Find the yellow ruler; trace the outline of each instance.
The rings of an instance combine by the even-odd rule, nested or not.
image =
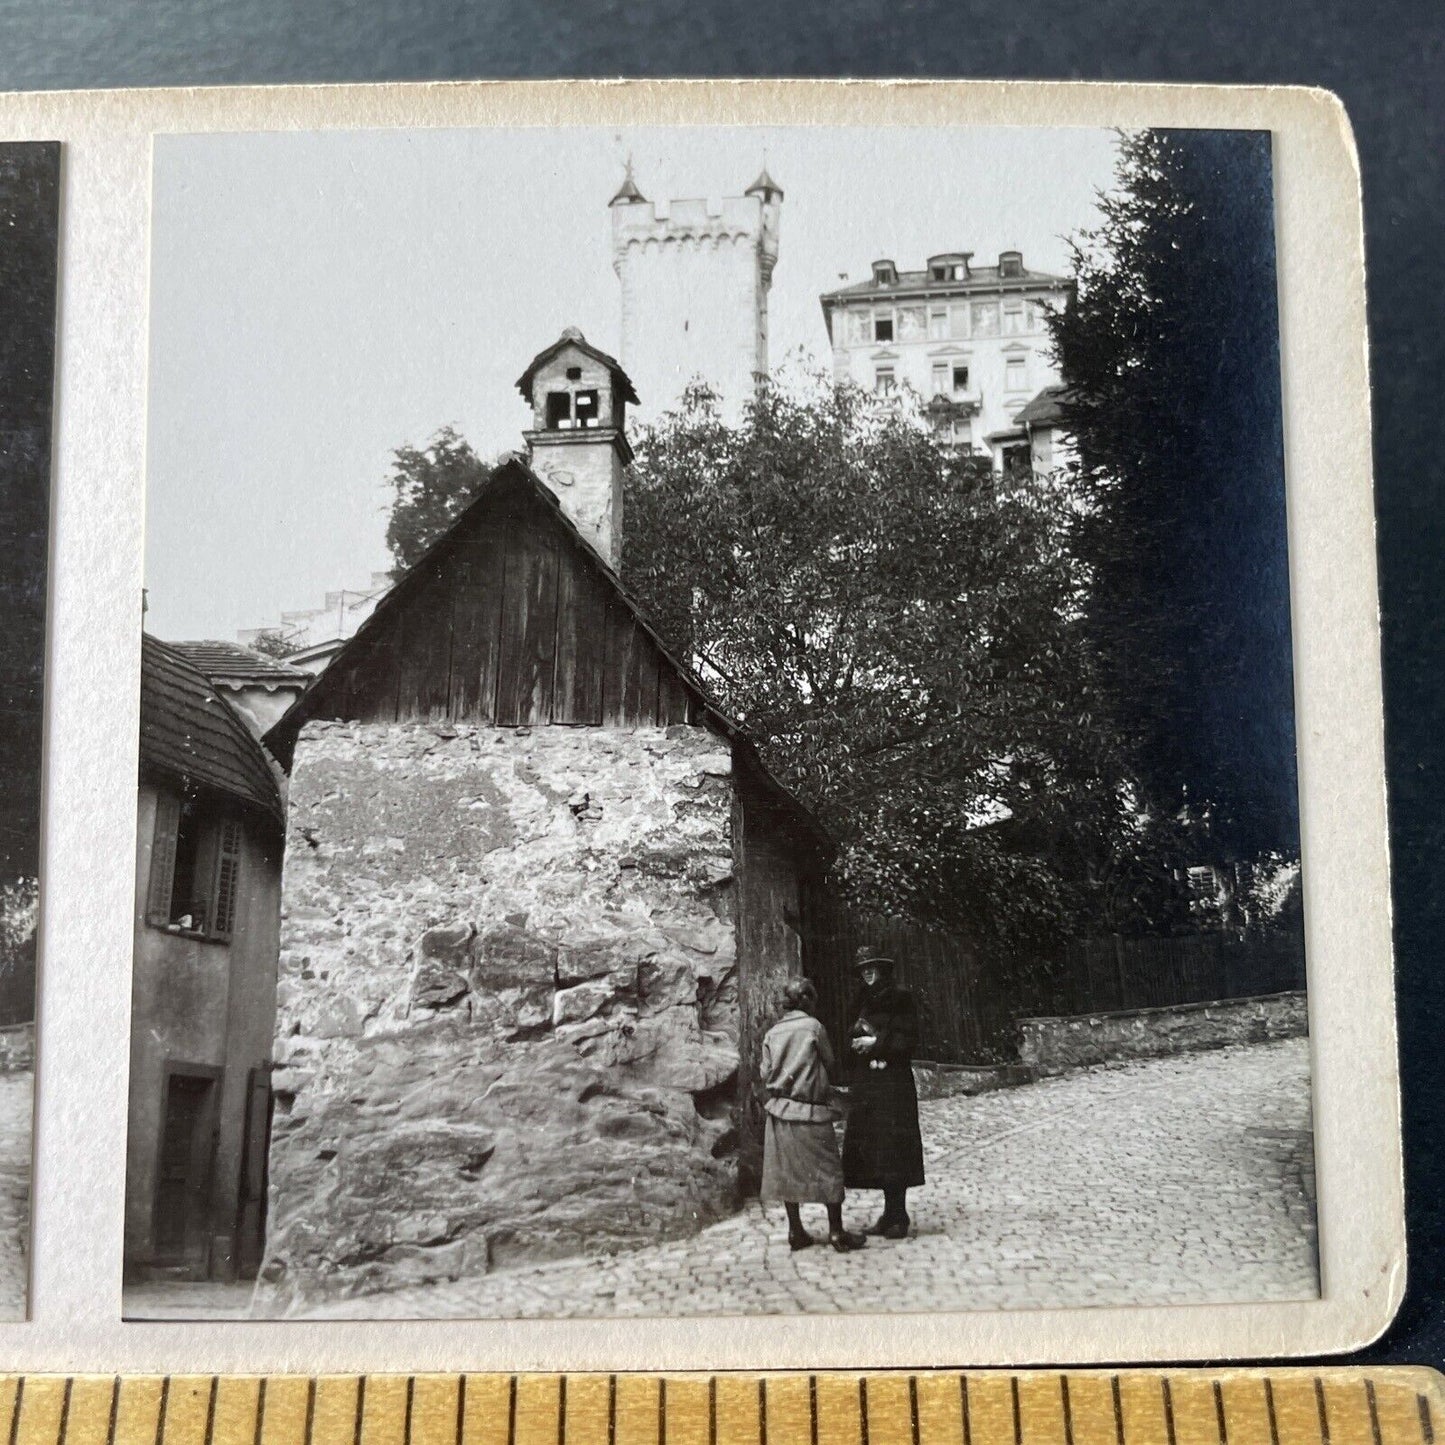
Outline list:
[[[127,1377],[30,1375],[0,1377],[0,1430],[9,1419],[8,1445],[1434,1445],[1445,1380],[1426,1368],[1327,1371],[923,1372],[677,1375],[636,1374]]]

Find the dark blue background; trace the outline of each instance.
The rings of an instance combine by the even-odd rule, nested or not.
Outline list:
[[[1445,662],[1439,639],[1445,594],[1445,441],[1442,436],[1445,335],[1445,8],[1436,0],[1363,4],[1356,0],[1213,0],[1201,6],[1120,0],[1043,4],[1033,0],[732,0],[620,4],[615,0],[488,0],[470,4],[423,0],[189,0],[0,0],[0,89],[508,77],[730,75],[980,77],[1309,84],[1337,91],[1350,110],[1360,149],[1365,198],[1397,944],[1408,1166],[1411,1283],[1398,1322],[1367,1358],[1441,1364],[1445,1353],[1445,1085],[1440,1064],[1440,1031],[1445,1012],[1445,826]]]

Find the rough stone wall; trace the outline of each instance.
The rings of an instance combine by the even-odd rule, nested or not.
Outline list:
[[[726,741],[703,729],[478,728],[441,724],[308,723],[298,744],[292,777],[283,898],[269,1235],[261,1288],[272,1310],[340,1294],[458,1277],[504,1264],[689,1232],[734,1207],[738,1013],[733,902],[731,758]]]
[[[1305,1035],[1308,1029],[1305,993],[1291,993],[1199,1004],[1072,1017],[1020,1019],[1020,1063],[1039,1076],[1116,1060],[1141,1058]]]

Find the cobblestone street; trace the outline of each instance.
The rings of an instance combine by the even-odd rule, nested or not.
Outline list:
[[[0,1074],[0,1320],[25,1319],[26,1306],[30,1184],[32,1157],[33,1073],[29,1069]]]
[[[473,1279],[343,1301],[325,1308],[325,1318],[456,1318],[943,1310],[1302,1299],[1318,1292],[1306,1039],[1293,1039],[1090,1070],[1012,1090],[925,1102],[921,1108],[929,1182],[909,1197],[915,1233],[906,1241],[873,1240],[858,1254],[839,1256],[825,1246],[794,1254],[786,1244],[782,1210],[754,1204],[691,1238],[616,1255],[498,1271]],[[203,1286],[187,1299],[184,1285],[128,1291],[127,1315],[242,1313],[246,1291]],[[877,1211],[878,1195],[856,1195],[846,1207],[850,1224],[861,1227]],[[822,1235],[822,1209],[810,1225]]]

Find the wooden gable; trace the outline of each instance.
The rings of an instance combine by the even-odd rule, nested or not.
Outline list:
[[[288,760],[303,722],[314,719],[374,722],[445,720],[507,727],[544,725],[629,726],[702,722],[709,706],[696,687],[664,652],[597,554],[577,534],[543,486],[515,462],[502,470],[441,541],[413,568],[292,710],[273,729],[268,741]]]

